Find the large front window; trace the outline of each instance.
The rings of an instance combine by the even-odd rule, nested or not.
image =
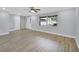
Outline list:
[[[40,24],[41,26],[46,25],[51,25],[56,26],[57,24],[57,15],[52,15],[54,16],[44,16],[40,17]]]

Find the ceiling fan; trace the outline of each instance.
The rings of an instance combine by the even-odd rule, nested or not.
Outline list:
[[[41,10],[39,9],[34,8],[36,7],[30,7],[30,12],[34,12],[36,13]]]

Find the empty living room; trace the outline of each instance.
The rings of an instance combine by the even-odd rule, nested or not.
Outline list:
[[[0,52],[78,52],[79,50],[79,25],[78,27],[79,23],[79,7],[0,7]]]

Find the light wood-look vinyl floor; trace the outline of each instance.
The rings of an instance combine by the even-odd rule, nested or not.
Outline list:
[[[44,32],[35,31],[27,29],[23,29],[25,30],[19,30],[11,32],[9,35],[0,36],[0,52],[78,52],[78,49],[74,38],[70,38],[57,35],[53,34],[44,33]]]

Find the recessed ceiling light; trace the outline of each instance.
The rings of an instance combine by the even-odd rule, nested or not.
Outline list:
[[[4,10],[7,8],[2,8]]]

